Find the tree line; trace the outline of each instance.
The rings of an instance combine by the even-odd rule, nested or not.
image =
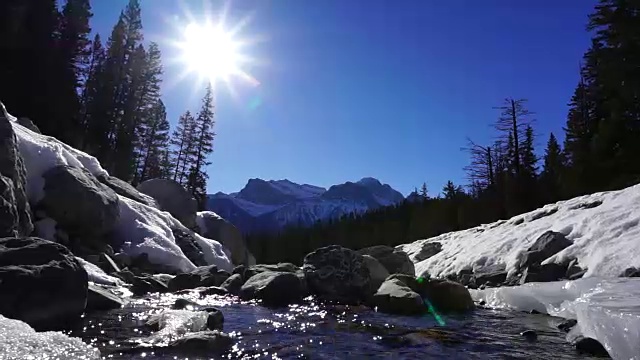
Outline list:
[[[131,0],[121,13],[106,42],[97,33],[92,37],[90,22],[92,15],[90,0],[67,0],[59,7],[56,0],[25,1],[21,0],[5,0],[0,3],[0,84],[0,99],[14,116],[30,118],[44,134],[53,136],[96,157],[110,174],[135,185],[150,178],[166,178],[175,179],[193,194],[203,207],[205,203],[208,159],[213,150],[214,105],[211,85],[206,88],[201,107],[195,116],[188,111],[180,117],[178,124],[172,133],[161,94],[163,68],[159,45],[152,42],[145,45],[139,0]]]
[[[498,115],[494,124],[497,140],[490,144],[481,144],[469,139],[464,149],[470,156],[469,164],[465,167],[468,182],[464,188],[449,181],[440,195],[430,197],[425,183],[400,204],[357,215],[351,214],[306,228],[291,227],[274,234],[254,234],[248,237],[248,245],[259,262],[291,261],[298,264],[305,254],[320,246],[339,244],[356,249],[379,244],[396,245],[476,226],[530,211],[545,204],[599,191],[620,189],[640,182],[640,65],[640,2],[624,0],[600,0],[588,20],[587,30],[593,34],[590,47],[583,56],[578,82],[569,102],[562,145],[553,133],[549,134],[543,156],[539,159],[535,148],[536,138],[534,114],[528,107],[526,99],[508,98],[496,107]]]

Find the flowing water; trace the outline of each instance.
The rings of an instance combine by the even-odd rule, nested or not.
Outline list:
[[[322,305],[309,298],[302,304],[276,309],[269,309],[252,302],[243,302],[234,297],[213,295],[202,298],[194,292],[187,294],[155,294],[132,300],[130,304],[121,309],[91,314],[83,319],[83,323],[69,333],[99,348],[106,359],[180,359],[188,356],[164,351],[162,347],[146,348],[142,347],[154,333],[143,325],[149,316],[170,308],[177,298],[189,299],[201,305],[214,306],[220,309],[225,316],[224,331],[234,336],[235,346],[221,358],[236,359],[244,358],[261,359],[343,359],[347,358],[412,359],[446,358],[451,359],[482,359],[493,358],[516,359],[585,359],[565,340],[566,334],[555,328],[562,319],[513,311],[500,311],[480,308],[470,314],[453,316],[443,315],[437,321],[432,314],[419,317],[410,317],[382,314],[367,308],[336,305]],[[519,334],[526,330],[535,330],[538,336],[536,341],[528,341]],[[201,353],[197,358],[189,354],[188,359],[214,358]]]

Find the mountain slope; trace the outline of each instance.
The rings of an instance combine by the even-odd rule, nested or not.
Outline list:
[[[217,213],[227,219],[245,233],[268,231],[276,231],[290,225],[308,226],[320,221],[338,217],[351,213],[360,213],[372,209],[395,204],[404,200],[403,195],[386,184],[382,184],[375,178],[364,178],[357,182],[352,182],[331,186],[328,190],[321,187],[305,184],[300,185],[287,180],[274,180],[250,179],[245,187],[239,192],[230,194],[218,193],[208,196],[207,208]]]

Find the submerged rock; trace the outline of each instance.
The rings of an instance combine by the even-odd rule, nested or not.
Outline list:
[[[23,320],[35,328],[53,328],[63,326],[67,320],[74,319],[83,313],[87,300],[88,276],[85,270],[70,251],[61,245],[47,240],[32,238],[8,238],[0,239],[0,314],[15,319]]]
[[[371,276],[362,256],[353,250],[336,245],[320,248],[305,256],[303,267],[304,274],[311,292],[323,299],[339,301],[347,303],[356,303],[366,301],[371,295],[370,283]]]
[[[404,283],[398,279],[389,279],[384,282],[373,296],[373,302],[379,311],[394,314],[412,315],[424,313],[427,309],[420,295],[412,290]]]
[[[557,328],[560,329],[560,330],[568,333],[577,323],[577,320],[573,319],[568,319],[561,322],[561,323],[557,325]]]
[[[533,330],[527,330],[519,334],[523,337],[528,341],[536,341],[538,336],[536,332]]]
[[[233,345],[234,341],[229,335],[214,329],[213,331],[204,331],[186,334],[186,335],[169,343],[168,349],[179,353],[182,355],[203,356],[220,355],[230,350]]]
[[[306,296],[305,292],[305,288],[300,279],[296,274],[285,272],[275,272],[267,271],[253,276],[246,281],[242,286],[239,292],[239,296],[243,299],[261,299],[266,306],[283,306],[301,301],[302,298]]]
[[[390,274],[398,273],[402,273],[415,276],[415,268],[413,263],[405,252],[386,245],[378,245],[358,250],[358,253],[362,255],[369,255],[375,258],[387,269]]]
[[[600,357],[611,357],[607,351],[601,343],[595,339],[587,337],[580,337],[576,339],[575,344],[576,350],[580,353]]]

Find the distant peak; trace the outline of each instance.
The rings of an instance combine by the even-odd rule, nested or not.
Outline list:
[[[366,185],[382,185],[380,181],[378,179],[371,177],[365,177],[358,181],[359,184]]]

